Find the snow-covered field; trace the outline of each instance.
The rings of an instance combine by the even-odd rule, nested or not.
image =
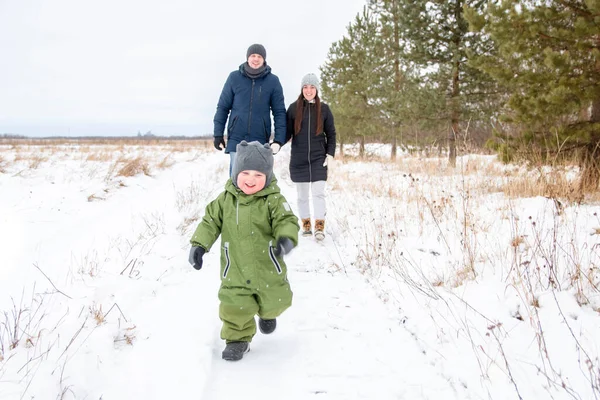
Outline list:
[[[464,156],[454,171],[447,168],[445,160],[401,155],[395,163],[378,158],[356,159],[350,146],[345,160],[336,160],[329,170],[327,238],[322,244],[305,237],[287,259],[295,304],[280,318],[277,331],[271,336],[257,335],[246,358],[236,364],[221,360],[217,295],[219,253],[207,253],[202,271],[195,271],[187,262],[190,237],[206,205],[224,188],[230,157],[196,142],[157,145],[87,145],[83,143],[38,146],[0,145],[0,399],[8,399],[258,399],[600,399],[600,207],[594,204],[573,204],[543,197],[520,198],[504,196],[502,188],[523,177],[523,170],[501,166],[490,156]],[[296,193],[287,171],[288,145],[276,157],[275,171],[284,195],[295,208]],[[373,151],[386,155],[389,150],[378,145]]]

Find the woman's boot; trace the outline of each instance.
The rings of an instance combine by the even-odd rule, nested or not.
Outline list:
[[[325,220],[323,219],[316,219],[315,222],[315,239],[319,241],[323,240],[325,237],[324,226],[325,228]]]
[[[306,219],[302,219],[302,236],[312,236],[312,226],[311,219],[309,218],[304,218]]]

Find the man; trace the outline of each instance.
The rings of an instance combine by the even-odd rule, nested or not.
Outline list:
[[[229,172],[230,176],[234,166],[236,146],[243,140],[248,142],[257,141],[264,144],[269,142],[271,134],[271,112],[273,116],[275,128],[275,137],[271,146],[273,154],[277,153],[286,138],[286,112],[283,91],[278,77],[271,73],[271,69],[266,62],[266,49],[260,44],[253,44],[248,48],[246,56],[247,61],[241,64],[238,69],[230,73],[226,81],[220,96],[214,118],[214,145],[216,149],[230,155],[230,165]],[[226,122],[227,124],[227,143],[224,137]]]

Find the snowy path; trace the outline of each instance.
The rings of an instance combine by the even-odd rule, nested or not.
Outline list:
[[[61,335],[75,340],[67,362],[61,360],[62,348],[57,347],[31,382],[27,393],[41,399],[54,399],[57,388],[54,370],[64,362],[64,384],[79,398],[130,399],[179,399],[228,400],[243,396],[246,400],[293,399],[424,399],[457,398],[451,386],[421,352],[416,341],[401,324],[396,311],[379,299],[364,277],[343,259],[330,235],[321,245],[310,238],[300,238],[300,245],[288,256],[289,278],[294,294],[293,306],[278,319],[278,328],[272,336],[257,334],[246,357],[237,363],[223,361],[220,356],[225,343],[219,338],[218,301],[218,252],[212,251],[205,256],[205,267],[197,272],[187,264],[188,237],[178,228],[184,218],[196,208],[203,211],[205,204],[222,190],[227,158],[217,153],[209,153],[200,161],[182,162],[151,177],[140,176],[129,179],[126,186],[109,194],[105,200],[89,203],[84,200],[95,184],[56,181],[43,187],[40,182],[49,179],[43,175],[21,181],[4,203],[11,208],[28,207],[27,224],[20,224],[19,234],[30,239],[14,252],[15,264],[3,271],[5,290],[11,285],[16,294],[26,282],[37,281],[38,287],[51,285],[30,264],[42,259],[45,273],[74,299],[54,294],[49,305],[57,316],[69,315],[60,325]],[[295,188],[285,177],[285,162],[283,158],[276,170],[283,193],[295,209]],[[188,209],[176,209],[174,203],[194,184],[201,188],[198,196]],[[102,304],[107,320],[98,326],[82,312]],[[136,336],[132,346],[117,344],[114,339],[129,331]],[[143,260],[135,274],[121,272],[131,259]],[[21,393],[24,387],[15,380],[0,395]],[[110,314],[105,312],[115,303],[123,312],[122,319],[116,309]],[[84,323],[86,335],[73,335]],[[93,277],[87,268],[95,267]],[[155,226],[158,233],[149,233]]]
[[[216,400],[236,398],[284,399],[431,399],[448,398],[452,392],[447,381],[437,377],[433,367],[427,364],[426,358],[419,352],[415,341],[401,325],[399,320],[389,315],[389,310],[375,295],[372,289],[355,270],[343,271],[332,238],[327,238],[323,244],[315,243],[313,238],[301,238],[299,246],[288,258],[289,277],[294,293],[294,304],[278,320],[278,327],[274,334],[268,336],[258,333],[253,342],[250,351],[241,362],[233,363],[221,360],[222,341],[216,339],[213,353],[214,363],[202,400]]]

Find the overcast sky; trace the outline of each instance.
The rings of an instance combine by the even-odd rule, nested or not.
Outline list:
[[[137,133],[203,135],[212,134],[212,121],[220,92],[228,74],[245,61],[246,50],[251,43],[262,43],[267,51],[267,62],[282,82],[287,107],[300,93],[300,79],[308,72],[319,73],[318,69],[324,62],[331,44],[344,36],[348,25],[365,4],[365,0],[307,0],[300,2],[265,0],[257,3],[237,0],[220,1],[180,0],[110,0],[96,1],[72,0],[0,0],[0,133],[13,133],[31,136],[50,135],[131,135]]]

